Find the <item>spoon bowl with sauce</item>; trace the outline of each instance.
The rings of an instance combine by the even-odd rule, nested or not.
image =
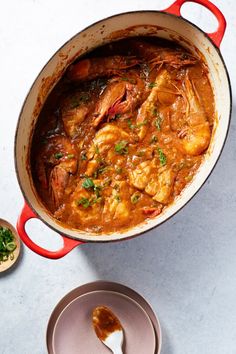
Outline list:
[[[122,347],[123,342],[124,338],[123,329],[121,324],[119,320],[116,316],[108,307],[104,306],[98,306],[93,310],[92,315],[92,320],[93,326],[97,336],[103,343],[105,345],[115,354],[123,354]]]

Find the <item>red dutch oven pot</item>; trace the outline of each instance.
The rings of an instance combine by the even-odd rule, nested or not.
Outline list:
[[[193,0],[191,1],[202,5],[212,12],[218,21],[218,29],[212,33],[206,33],[196,26],[182,17],[180,11],[182,5],[189,0],[177,0],[168,8],[162,11],[138,11],[119,14],[100,21],[88,27],[76,35],[57,51],[41,71],[32,86],[24,102],[18,121],[15,140],[15,164],[18,181],[25,199],[25,205],[18,219],[17,230],[23,242],[32,250],[42,256],[54,259],[63,257],[75,247],[84,242],[107,242],[127,239],[143,233],[159,225],[171,217],[178,211],[191,199],[204,183],[214,167],[221,153],[227,134],[230,120],[231,108],[231,91],[228,73],[219,49],[226,27],[226,21],[220,10],[208,0]],[[100,45],[131,36],[155,36],[176,41],[193,52],[202,54],[209,69],[209,78],[214,91],[216,108],[218,119],[214,127],[212,140],[204,162],[195,176],[193,182],[187,186],[176,201],[159,216],[124,232],[116,232],[109,234],[95,235],[61,225],[45,208],[37,195],[32,179],[29,163],[29,159],[33,132],[40,111],[49,93],[68,67],[75,59]],[[26,233],[25,225],[30,218],[39,218],[48,226],[62,235],[64,244],[60,250],[53,252],[45,249],[34,243]]]

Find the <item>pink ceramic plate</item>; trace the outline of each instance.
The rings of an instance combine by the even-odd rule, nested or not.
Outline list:
[[[161,342],[160,337],[160,327],[156,328],[147,312],[136,298],[131,297],[123,291],[114,291],[113,285],[119,287],[124,287],[122,285],[106,282],[95,282],[76,289],[67,295],[56,307],[50,319],[48,326],[47,338],[48,350],[50,354],[107,354],[111,353],[97,338],[92,326],[91,315],[93,310],[96,306],[103,305],[110,307],[113,312],[118,316],[124,328],[125,334],[125,339],[123,348],[125,354],[155,354],[159,352]],[[88,290],[81,293],[80,288],[87,289]],[[129,289],[125,287],[121,290]],[[105,289],[110,286],[111,285],[110,289]],[[93,289],[90,288],[93,284]],[[131,292],[135,293],[130,289]]]

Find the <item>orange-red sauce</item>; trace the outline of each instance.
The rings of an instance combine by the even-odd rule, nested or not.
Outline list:
[[[59,221],[71,227],[97,233],[111,232],[129,228],[142,222],[148,218],[157,216],[174,200],[191,180],[199,167],[210,142],[212,127],[215,119],[214,98],[205,64],[182,48],[172,43],[151,38],[121,40],[97,49],[70,67],[49,96],[40,114],[33,138],[31,154],[31,164],[33,179],[40,198],[53,215]]]
[[[100,307],[95,308],[92,315],[92,318],[94,329],[99,339],[103,341],[112,333],[119,330],[123,330],[119,320],[113,313],[110,309],[104,306],[100,306]]]

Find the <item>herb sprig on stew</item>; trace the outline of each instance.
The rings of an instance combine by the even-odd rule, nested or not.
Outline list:
[[[115,146],[115,152],[122,155],[128,154],[128,142],[126,141],[122,141],[118,142]]]
[[[167,158],[165,154],[164,154],[162,149],[160,148],[157,149],[159,156],[159,158],[161,166],[165,166],[167,162]]]

